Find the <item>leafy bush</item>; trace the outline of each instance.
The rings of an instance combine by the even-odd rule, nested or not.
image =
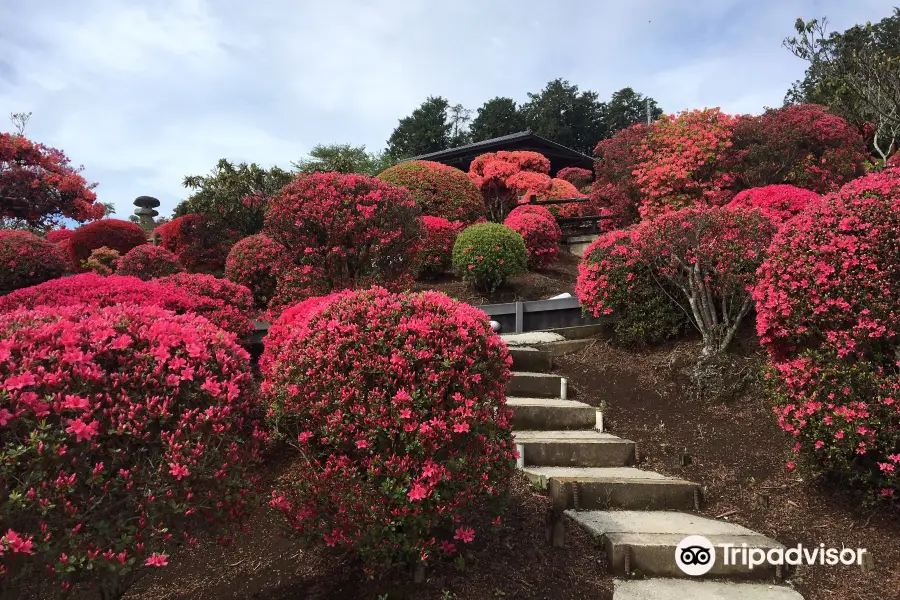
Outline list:
[[[80,266],[82,271],[89,272],[104,276],[111,275],[116,272],[120,255],[117,251],[105,246],[92,251],[88,259],[82,262]]]
[[[822,197],[817,193],[790,185],[782,184],[776,184],[763,187],[747,189],[737,194],[728,204],[728,208],[739,207],[750,209],[757,208],[766,216],[779,224],[802,211],[808,206],[821,201]]]
[[[453,167],[432,161],[414,160],[394,165],[378,175],[379,179],[391,184],[404,187],[411,193],[414,200],[421,209],[423,215],[444,218],[451,221],[461,221],[465,223],[471,223],[485,216],[485,204],[480,190],[468,177],[465,172]]]
[[[535,204],[520,204],[510,212],[507,218],[511,218],[523,214],[532,214],[538,216],[547,220],[554,226],[554,230],[560,239],[562,238],[562,231],[553,214],[546,207]]]
[[[593,178],[593,172],[587,169],[576,167],[567,167],[562,169],[557,173],[556,178],[567,181],[580,190],[590,185]]]
[[[75,230],[70,238],[70,248],[77,270],[82,270],[81,263],[89,258],[93,250],[104,247],[114,250],[123,255],[133,248],[147,243],[147,235],[139,226],[131,222],[114,219],[104,219],[81,226]]]
[[[271,200],[266,216],[265,233],[284,248],[290,263],[307,273],[314,273],[319,291],[288,299],[281,293],[281,300],[293,302],[336,290],[366,287],[377,284],[393,289],[403,289],[412,284],[417,268],[416,259],[421,233],[418,208],[407,190],[368,176],[336,173],[315,173],[300,176]]]
[[[493,221],[500,222],[515,206],[523,195],[547,192],[551,179],[549,175],[550,163],[548,159],[537,152],[525,151],[500,151],[480,155],[471,162],[468,176],[482,192],[489,216]]]
[[[758,306],[757,331],[769,354],[774,398],[782,427],[796,436],[797,450],[811,461],[818,472],[834,477],[856,489],[897,502],[900,490],[900,418],[897,408],[900,386],[897,364],[898,333],[896,325],[900,309],[900,252],[896,238],[900,225],[900,175],[891,170],[854,180],[833,195],[786,223],[775,237],[759,273],[760,281],[754,294]]]
[[[468,227],[459,234],[453,249],[453,268],[462,279],[483,290],[492,291],[501,285],[509,278],[526,272],[527,258],[527,250],[522,236],[505,225],[493,223],[480,223]]]
[[[60,228],[62,229],[51,230],[46,233],[45,238],[49,242],[58,244],[59,243],[70,238],[74,231],[66,228]]]
[[[229,250],[238,239],[238,234],[234,231],[227,229],[223,220],[200,214],[188,214],[174,219],[157,227],[153,232],[160,235],[160,245],[176,255],[187,271],[193,273],[202,273],[219,274],[223,271]]]
[[[609,217],[599,223],[606,230],[625,228],[640,220],[639,207],[644,197],[633,173],[641,159],[641,154],[650,126],[637,124],[617,132],[610,138],[600,141],[594,151],[595,159],[595,180],[590,193],[590,208],[592,213]]]
[[[227,257],[225,265],[225,274],[226,278],[251,290],[256,306],[260,308],[266,308],[274,295],[279,271],[284,267],[285,259],[285,249],[264,234],[256,234],[242,239],[233,246]]]
[[[551,221],[535,214],[524,213],[509,217],[504,221],[505,225],[522,236],[527,252],[527,263],[529,268],[537,269],[547,267],[556,261],[559,250],[560,237],[557,232],[558,225],[555,225],[555,220]]]
[[[639,232],[635,229],[611,231],[603,234],[588,247],[580,264],[576,290],[583,311],[597,317],[607,314],[613,318],[614,339],[620,345],[628,347],[644,346],[660,342],[677,334],[689,323],[689,319],[676,300],[678,290],[653,272],[649,260],[641,255]]]
[[[254,327],[252,317],[254,306],[252,294],[248,288],[224,279],[217,278],[211,275],[196,273],[179,273],[156,279],[159,284],[176,288],[183,291],[195,299],[196,303],[192,310],[204,316],[224,329],[236,334],[240,340],[244,340],[252,334]]]
[[[67,258],[64,252],[56,245],[29,232],[23,231],[0,230],[0,290],[13,290],[41,283],[60,276],[66,272]]]
[[[164,248],[145,244],[132,249],[118,260],[116,272],[120,275],[127,276],[135,276],[143,280],[148,280],[183,272],[184,268],[179,261],[177,256]]]
[[[239,336],[244,336],[252,325],[246,317],[237,317],[233,314],[236,310],[222,309],[219,303],[193,295],[171,284],[162,284],[157,280],[145,282],[137,278],[114,275],[105,277],[90,273],[52,280],[42,284],[19,290],[0,298],[0,312],[41,307],[63,307],[75,305],[85,305],[98,308],[120,304],[135,304],[143,306],[157,306],[179,314],[195,313],[206,318],[218,326]]]
[[[120,305],[98,309],[93,306],[53,307],[35,311],[20,310],[0,315],[0,419],[0,480],[5,483],[0,515],[10,547],[0,560],[10,579],[23,579],[26,587],[52,574],[66,587],[84,578],[100,584],[104,597],[118,597],[130,573],[143,565],[164,566],[170,550],[212,524],[221,525],[240,519],[249,509],[256,482],[251,466],[264,439],[246,351],[237,346],[234,339],[204,319],[147,306]]]
[[[423,216],[422,221],[422,228],[424,232],[424,238],[419,251],[419,263],[421,267],[420,273],[426,277],[438,275],[445,273],[452,267],[452,252],[460,227],[460,222],[451,222],[441,217]]]
[[[511,432],[511,412],[506,408],[504,390],[509,378],[510,355],[483,312],[438,293],[391,294],[381,287],[363,291],[353,291],[301,311],[276,354],[266,347],[268,370],[262,387],[279,437],[302,450],[303,459],[279,482],[270,504],[284,514],[289,524],[307,537],[352,550],[371,567],[429,562],[441,555],[455,555],[459,543],[467,543],[479,534],[471,527],[476,504],[486,500],[501,500],[514,466],[515,452]]]

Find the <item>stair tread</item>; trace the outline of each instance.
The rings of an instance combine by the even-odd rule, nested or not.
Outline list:
[[[803,600],[803,596],[789,587],[760,583],[726,582],[718,581],[660,578],[639,580],[615,580],[613,600],[656,600],[660,599],[671,600]]]
[[[537,467],[525,467],[525,471],[544,478],[564,479],[569,480],[576,479],[584,482],[597,481],[621,481],[638,483],[643,482],[654,482],[679,483],[693,485],[698,485],[689,481],[664,475],[653,471],[647,471],[632,467],[566,467],[541,466]]]
[[[766,541],[765,546],[781,547],[780,543],[743,526],[694,514],[675,511],[645,511],[615,510],[611,511],[593,510],[576,512],[571,510],[566,513],[573,519],[597,535],[602,535],[633,539],[636,546],[642,543],[671,543],[676,546],[680,540],[689,535],[700,535],[711,539],[727,537],[755,538],[756,543]]]
[[[514,333],[505,334],[501,334],[501,337],[506,344],[511,347],[530,346],[536,344],[543,344],[553,342],[564,341],[566,338],[560,334],[543,331],[538,332]]]
[[[529,430],[514,431],[513,435],[517,443],[616,443],[633,444],[634,442],[610,434],[592,430],[561,430],[557,431]]]
[[[542,378],[546,378],[563,379],[560,375],[551,373],[529,372],[517,371],[513,371],[512,374],[513,377],[527,377]]]
[[[507,405],[511,407],[518,406],[542,406],[558,408],[564,408],[595,409],[590,405],[582,402],[569,400],[564,400],[560,398],[517,397],[507,397]]]

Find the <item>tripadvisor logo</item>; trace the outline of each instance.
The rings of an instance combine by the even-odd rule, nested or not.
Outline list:
[[[716,563],[717,549],[721,556],[721,564],[725,566],[742,565],[751,570],[760,565],[784,566],[815,565],[828,566],[862,564],[867,550],[863,548],[826,548],[823,543],[816,547],[805,547],[801,544],[791,548],[780,547],[767,549],[750,547],[746,544],[722,543],[715,546],[705,537],[695,535],[684,538],[677,546],[675,552],[676,563],[680,570],[689,576],[699,576],[708,573]]]

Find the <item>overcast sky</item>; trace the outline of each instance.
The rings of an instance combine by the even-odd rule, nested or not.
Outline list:
[[[33,112],[26,133],[32,139],[64,150],[90,181],[97,181],[99,201],[115,203],[118,218],[128,218],[136,195],[158,196],[164,215],[186,194],[180,183],[184,175],[206,173],[220,157],[286,167],[317,143],[364,143],[371,151],[383,148],[398,119],[410,113],[427,95],[440,95],[474,109],[493,96],[509,96],[520,102],[558,76],[605,98],[626,85],[655,98],[665,112],[716,106],[733,113],[757,113],[767,106],[779,106],[790,83],[801,76],[805,65],[780,46],[796,19],[828,16],[834,30],[890,15],[895,0],[593,0],[554,2],[530,0],[454,0],[440,3],[415,0],[76,0],[0,0],[0,131],[12,128],[5,117],[11,112]]]

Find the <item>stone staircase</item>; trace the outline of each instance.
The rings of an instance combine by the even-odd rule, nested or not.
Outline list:
[[[553,509],[547,540],[557,547],[564,544],[565,519],[571,519],[597,538],[615,581],[613,600],[803,600],[799,594],[788,587],[773,584],[782,580],[785,574],[766,564],[750,569],[740,564],[726,564],[718,545],[724,543],[766,549],[783,547],[780,543],[738,525],[701,516],[698,512],[703,498],[698,484],[635,467],[636,443],[603,431],[602,412],[590,405],[570,399],[567,379],[552,373],[553,356],[570,351],[591,340],[571,340],[551,331],[531,333],[503,335],[513,357],[513,377],[507,388],[508,404],[513,411],[514,436],[520,454],[519,466],[536,487],[550,495]],[[690,535],[703,535],[717,548],[716,561],[708,574],[692,578],[681,571],[675,559],[678,542]]]

